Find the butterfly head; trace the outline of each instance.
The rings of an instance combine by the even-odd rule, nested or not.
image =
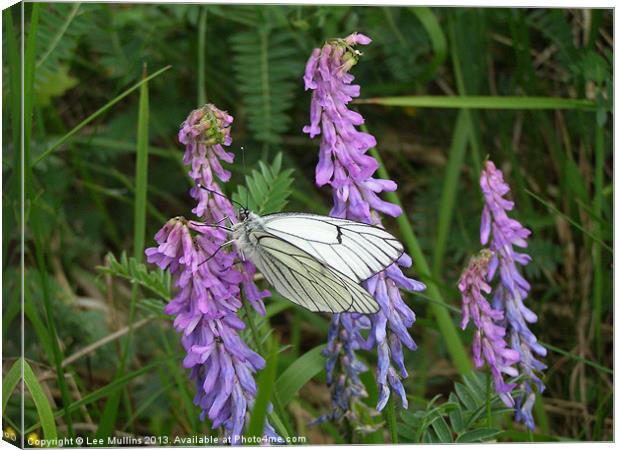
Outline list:
[[[242,222],[244,222],[248,219],[250,212],[248,208],[244,206],[240,206],[238,213],[239,220]]]

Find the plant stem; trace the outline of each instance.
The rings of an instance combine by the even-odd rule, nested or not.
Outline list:
[[[438,210],[439,214],[433,256],[433,276],[439,278],[449,232],[456,199],[460,172],[466,152],[468,133],[468,124],[466,115],[464,111],[460,111],[457,118],[448,157],[448,162],[446,166],[442,192]]]
[[[265,355],[265,350],[260,341],[257,329],[252,316],[252,312],[246,299],[243,302],[243,306],[248,324],[249,324],[255,346],[261,355]],[[274,390],[272,394],[272,402],[277,414],[280,418],[286,431],[289,436],[293,435],[292,428],[288,421],[288,416],[284,414],[286,413],[278,397],[277,390]]]
[[[491,375],[489,371],[487,371],[486,376],[486,407],[487,425],[490,429],[492,427],[491,404]]]
[[[593,272],[593,309],[594,341],[595,353],[600,361],[602,356],[603,348],[601,333],[602,307],[603,274],[601,244],[594,240],[592,244]],[[602,217],[603,189],[604,165],[604,132],[603,125],[597,124],[595,128],[595,152],[594,191],[593,212],[596,217]],[[601,236],[601,225],[597,222],[595,235]]]
[[[455,326],[447,312],[445,302],[435,282],[431,280],[431,273],[429,265],[423,253],[420,245],[398,195],[394,192],[386,192],[386,196],[389,201],[403,208],[403,213],[396,219],[408,251],[414,260],[421,278],[427,283],[428,295],[435,301],[429,304],[434,314],[441,333],[446,343],[447,348],[453,362],[460,374],[464,375],[471,372],[472,366]],[[382,179],[391,179],[376,147],[369,151],[379,162],[378,173]],[[366,132],[366,127],[361,128]]]
[[[198,56],[197,54],[198,88],[197,90],[198,94],[198,106],[204,105],[207,101],[205,74],[206,30],[207,18],[207,9],[205,5],[200,5],[200,13],[198,27]]]
[[[390,432],[392,444],[398,444],[398,432],[397,425],[396,412],[393,397],[393,395],[390,395],[387,405],[386,412],[387,420]]]
[[[140,86],[140,94],[138,112],[138,119],[136,149],[136,188],[134,198],[134,257],[140,261],[144,251],[146,216],[146,200],[148,180],[148,123],[149,117],[148,84],[145,80],[150,79],[146,75],[146,67],[144,67],[143,80]],[[115,424],[122,392],[119,390],[111,394],[107,399],[101,421],[96,432],[96,438],[105,438],[111,434]],[[128,319],[129,330],[124,339],[118,368],[115,376],[115,380],[124,376],[133,334],[133,324],[135,317],[136,303],[139,291],[139,285],[133,284]]]

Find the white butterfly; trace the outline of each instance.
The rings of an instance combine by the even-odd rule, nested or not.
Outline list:
[[[332,217],[302,213],[282,213],[259,216],[243,207],[239,211],[240,222],[232,225],[232,240],[242,257],[250,260],[281,295],[297,304],[315,312],[354,312],[367,314],[379,312],[379,303],[359,284],[385,269],[403,254],[403,246],[396,238],[382,228],[358,222]]]

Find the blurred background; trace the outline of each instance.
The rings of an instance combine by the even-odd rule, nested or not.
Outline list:
[[[356,104],[377,144],[432,273],[421,277],[415,260],[409,275],[437,285],[455,327],[459,324],[460,298],[455,284],[469,257],[480,249],[479,230],[482,202],[478,181],[481,164],[488,156],[504,171],[516,204],[514,216],[532,231],[526,276],[533,286],[527,304],[540,318],[531,328],[548,349],[544,396],[536,407],[537,429],[532,433],[513,423],[511,413],[495,418],[496,440],[612,440],[612,126],[611,122],[613,25],[612,10],[514,9],[328,6],[240,6],[161,4],[28,3],[25,7],[26,43],[24,86],[19,83],[20,5],[3,11],[3,368],[6,390],[16,383],[16,362],[20,355],[20,89],[25,90],[25,304],[26,395],[24,399],[26,434],[68,436],[66,413],[71,412],[73,433],[82,436],[167,436],[218,433],[198,420],[199,410],[190,403],[195,391],[180,363],[183,353],[178,335],[151,292],[143,288],[131,315],[132,284],[125,279],[142,276],[166,290],[168,281],[150,268],[125,266],[113,273],[100,270],[106,254],[139,256],[153,241],[152,236],[171,216],[191,216],[192,201],[177,132],[189,112],[208,101],[234,116],[232,151],[238,155],[227,191],[232,194],[259,160],[269,164],[281,152],[283,168],[294,170],[286,209],[327,214],[332,202],[330,193],[313,185],[319,145],[300,131],[309,120],[310,92],[304,92],[302,76],[307,56],[326,39],[360,31],[373,39],[352,71],[367,103]],[[415,442],[415,411],[428,411],[430,399],[441,405],[461,378],[448,352],[428,297],[408,294],[407,301],[419,317],[411,332],[420,348],[406,354],[411,415],[398,415],[402,442]],[[312,376],[286,404],[289,426],[312,443],[391,442],[381,431],[371,431],[382,417],[367,417],[370,433],[341,433],[333,423],[309,428],[307,422],[330,409],[321,356],[314,356]],[[329,318],[274,300],[269,315],[258,324],[287,347],[279,357],[278,374],[325,341]],[[19,435],[20,389],[3,401],[3,430]],[[148,184],[136,183],[136,149],[148,141]],[[441,108],[420,101],[420,96],[440,96],[448,99]],[[363,379],[369,390],[369,406],[376,402],[372,371]],[[491,106],[456,98],[463,95],[490,97]],[[105,401],[119,392],[118,408],[111,412]],[[471,330],[458,334],[469,353]],[[401,230],[394,220],[385,223],[397,236]],[[148,117],[148,129],[138,127],[139,118]],[[362,354],[374,368],[374,353]],[[134,214],[139,205],[147,211],[141,218]],[[134,88],[144,77],[153,75],[147,84]],[[129,328],[133,337],[123,355]],[[245,148],[245,167],[241,164],[240,147]],[[137,233],[136,220],[146,231]]]

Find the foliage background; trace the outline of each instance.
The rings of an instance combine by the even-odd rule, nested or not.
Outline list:
[[[25,84],[20,86],[20,7],[3,12],[3,367],[6,395],[17,382],[20,347],[20,89],[25,90],[25,284],[26,428],[40,436],[105,435],[167,436],[218,433],[197,420],[198,411],[191,403],[194,391],[178,361],[183,350],[168,318],[162,316],[156,289],[166,296],[166,278],[128,261],[107,272],[98,269],[107,253],[140,255],[167,217],[190,214],[189,186],[175,134],[188,112],[207,101],[233,114],[234,149],[245,148],[245,166],[236,158],[229,194],[260,161],[270,163],[281,151],[283,168],[294,169],[294,183],[278,192],[289,200],[286,209],[327,213],[332,199],[312,183],[319,144],[300,133],[308,120],[310,95],[303,91],[302,77],[305,60],[325,39],[359,31],[374,38],[353,72],[365,98],[380,98],[357,106],[377,140],[386,169],[399,185],[398,194],[407,217],[387,225],[397,234],[411,226],[432,273],[420,273],[418,257],[411,273],[438,288],[438,296],[408,296],[418,318],[412,332],[420,348],[405,355],[411,375],[405,386],[412,399],[409,413],[365,418],[366,435],[350,428],[343,434],[330,424],[308,429],[307,422],[330,407],[317,347],[325,342],[328,318],[306,312],[280,300],[268,301],[270,317],[257,323],[262,333],[274,336],[281,346],[276,374],[280,383],[290,365],[313,377],[291,391],[282,418],[291,432],[308,437],[310,443],[448,441],[460,436],[453,411],[475,411],[489,401],[483,376],[467,378],[475,403],[463,406],[461,376],[447,349],[445,330],[436,324],[437,309],[449,314],[454,327],[459,319],[456,281],[469,256],[479,249],[478,228],[482,203],[477,181],[481,163],[487,155],[505,171],[517,204],[515,216],[533,231],[529,252],[534,259],[525,272],[534,287],[528,305],[540,317],[533,330],[549,348],[545,395],[536,408],[537,430],[529,434],[504,411],[472,418],[473,440],[612,440],[612,192],[611,75],[613,35],[611,10],[512,9],[326,6],[264,6],[84,4],[39,4],[26,4]],[[19,430],[20,390],[4,397],[3,428]],[[124,91],[165,66],[171,67],[119,100]],[[371,373],[365,376],[371,406],[377,397]],[[492,107],[473,98],[457,99],[455,95],[486,96]],[[135,158],[148,147],[148,169]],[[458,332],[468,352],[472,334]],[[372,431],[386,419],[392,432]],[[141,279],[139,291],[122,277]]]

